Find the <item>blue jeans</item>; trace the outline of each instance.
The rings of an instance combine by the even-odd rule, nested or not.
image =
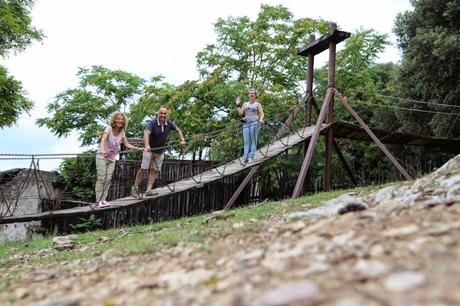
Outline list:
[[[244,159],[247,160],[250,158],[253,159],[255,155],[257,148],[257,142],[259,131],[259,124],[258,120],[253,122],[249,122],[244,124],[243,129],[244,151]]]

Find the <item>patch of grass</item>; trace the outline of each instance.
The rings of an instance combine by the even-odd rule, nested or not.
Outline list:
[[[24,256],[43,249],[49,248],[51,245],[52,237],[45,237],[43,238],[38,238],[33,240],[27,241],[23,241],[7,242],[3,244],[0,244],[0,268],[3,268],[11,264],[15,264],[19,262],[21,256]]]
[[[15,302],[16,298],[16,297],[9,295],[8,296],[2,297],[0,300],[1,301],[5,302],[6,303],[11,303]]]
[[[258,227],[257,223],[249,224],[249,219],[262,219],[295,211],[319,206],[322,201],[328,200],[349,192],[359,192],[368,193],[383,186],[372,186],[368,187],[319,193],[295,199],[288,199],[277,202],[268,202],[232,210],[227,218],[209,223],[204,222],[212,214],[181,218],[181,219],[146,225],[139,225],[127,228],[94,231],[78,234],[75,239],[77,246],[75,250],[69,250],[61,252],[52,249],[52,237],[45,237],[26,242],[17,242],[0,245],[0,267],[5,268],[14,266],[18,273],[27,268],[22,265],[18,255],[29,256],[26,264],[30,267],[36,267],[46,264],[51,265],[58,262],[80,259],[84,261],[92,258],[98,254],[109,252],[120,255],[146,253],[166,247],[174,246],[182,242],[187,243],[194,242],[203,243],[203,252],[210,250],[216,238],[224,237],[234,232],[247,231]],[[37,251],[44,249],[51,250],[53,254],[41,257],[36,255]],[[246,224],[241,228],[233,229],[232,224],[239,222]],[[104,243],[100,241],[101,237],[107,237],[111,239]]]
[[[6,290],[9,286],[10,285],[6,282],[0,282],[0,293]]]

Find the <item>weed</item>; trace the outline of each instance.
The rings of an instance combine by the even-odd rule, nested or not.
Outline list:
[[[0,301],[4,301],[6,303],[11,303],[15,302],[16,298],[17,297],[10,295],[6,295],[8,296],[2,297]]]
[[[6,282],[0,282],[0,293],[6,290],[9,286],[10,285]]]
[[[93,214],[86,219],[84,218],[80,218],[81,223],[73,224],[69,225],[72,230],[76,232],[83,232],[96,230],[102,227],[101,219],[95,218],[97,217]]]

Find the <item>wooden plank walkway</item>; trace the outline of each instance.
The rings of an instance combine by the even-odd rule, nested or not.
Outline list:
[[[126,197],[110,201],[111,206],[104,208],[93,208],[89,205],[81,207],[76,207],[68,209],[52,211],[48,211],[40,213],[18,216],[11,216],[0,218],[0,224],[4,224],[20,222],[25,222],[37,220],[48,220],[56,218],[61,218],[86,215],[96,212],[114,210],[128,206],[138,204],[144,201],[167,196],[176,193],[184,191],[188,189],[199,188],[206,184],[248,169],[256,165],[261,164],[275,157],[290,148],[312,136],[315,126],[311,126],[299,130],[292,134],[275,141],[271,144],[260,148],[257,152],[254,161],[248,164],[243,164],[243,159],[236,159],[230,162],[201,173],[189,178],[155,189],[158,194],[153,196],[145,196],[141,199],[137,199],[132,197]],[[322,130],[326,129],[329,126],[323,123]]]

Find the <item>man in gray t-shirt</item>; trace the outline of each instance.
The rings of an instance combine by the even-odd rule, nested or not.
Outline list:
[[[152,188],[159,173],[164,159],[164,153],[168,135],[170,131],[175,131],[177,136],[180,140],[180,145],[184,147],[186,143],[182,132],[172,121],[167,118],[168,109],[163,105],[158,111],[157,117],[149,122],[144,133],[144,149],[141,167],[137,172],[134,185],[131,192],[132,196],[137,198],[140,195],[139,190],[139,186],[144,176],[145,171],[149,170],[147,188],[145,194],[147,196],[151,196],[156,194],[152,189]]]

